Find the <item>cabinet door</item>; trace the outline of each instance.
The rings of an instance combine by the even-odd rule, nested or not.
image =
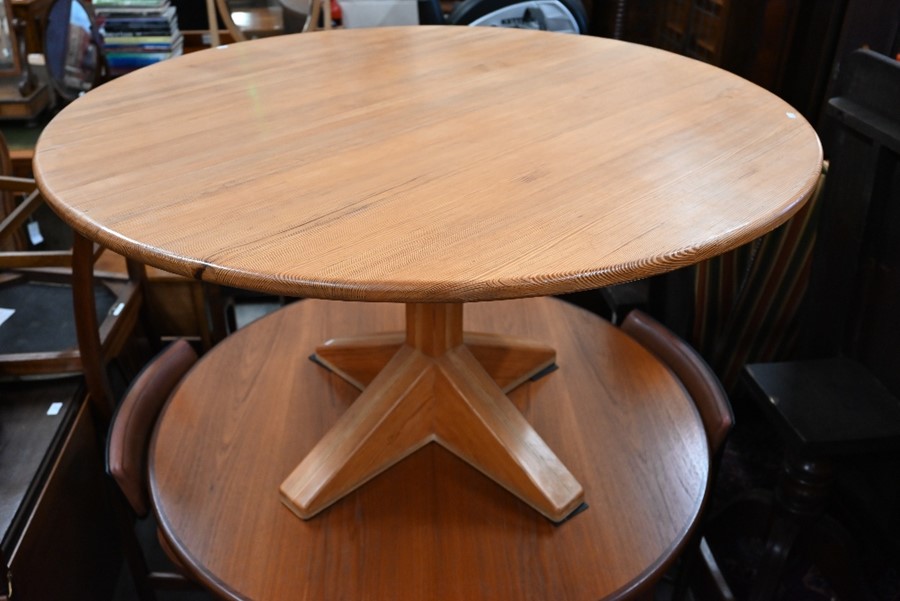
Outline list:
[[[81,405],[74,423],[43,487],[20,540],[10,557],[10,570],[12,589],[11,601],[59,601],[106,600],[111,599],[121,562],[118,547],[118,540],[105,486],[105,474],[98,443],[87,402]]]
[[[729,20],[730,0],[668,0],[662,8],[662,18],[660,46],[666,49],[717,65],[721,65],[723,58],[723,45]]]

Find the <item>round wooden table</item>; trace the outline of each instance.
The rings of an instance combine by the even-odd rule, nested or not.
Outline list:
[[[147,68],[101,86],[64,109],[43,131],[33,160],[37,180],[50,205],[82,235],[125,255],[166,270],[211,282],[280,294],[342,300],[389,301],[407,303],[405,336],[344,339],[316,349],[319,360],[365,391],[281,485],[282,499],[299,517],[309,518],[428,442],[435,441],[473,465],[553,521],[565,519],[585,500],[582,484],[506,398],[506,391],[554,363],[553,347],[497,334],[474,339],[463,331],[463,303],[573,292],[652,275],[707,258],[749,241],[786,220],[809,196],[821,168],[821,149],[813,129],[783,101],[734,75],[692,60],[645,47],[598,38],[496,28],[414,27],[324,32],[268,39],[203,51]]]
[[[359,390],[295,352],[331,334],[351,335],[403,327],[402,305],[301,300],[235,333],[202,358],[173,395],[160,418],[151,451],[151,489],[161,528],[195,576],[225,598],[265,601],[380,600],[494,601],[499,599],[591,601],[622,597],[657,580],[690,532],[706,498],[709,463],[704,429],[691,400],[669,371],[627,335],[595,315],[556,299],[540,298],[476,304],[467,310],[466,327],[474,331],[498,331],[547,341],[557,349],[559,369],[510,392],[510,400],[584,486],[588,508],[556,526],[439,445],[428,445],[308,521],[299,520],[271,493],[292,469],[354,404]]]

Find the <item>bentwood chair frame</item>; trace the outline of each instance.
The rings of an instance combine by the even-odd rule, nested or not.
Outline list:
[[[172,565],[164,570],[152,570],[144,546],[135,530],[135,521],[148,519],[152,506],[147,477],[150,438],[161,410],[170,394],[197,360],[197,354],[186,340],[178,339],[169,345],[147,364],[134,381],[114,414],[106,446],[106,470],[116,485],[113,501],[127,563],[132,575],[138,597],[143,601],[153,601],[155,597],[154,589],[200,589],[199,585],[186,576],[187,572],[161,536],[156,535],[163,550]]]
[[[726,393],[716,375],[700,355],[684,341],[653,318],[639,309],[635,309],[628,314],[621,325],[621,329],[668,366],[684,387],[695,403],[706,433],[710,459],[709,488],[713,485],[725,442],[734,424],[734,414]],[[682,567],[676,581],[676,598],[683,598],[692,579],[700,567],[704,570],[704,576],[713,581],[712,585],[720,599],[732,599],[733,595],[723,578],[704,538],[701,519],[700,525],[688,545],[682,557]]]
[[[61,310],[73,310],[78,346],[47,351],[0,353],[0,377],[14,378],[68,374],[83,372],[93,405],[102,420],[108,421],[116,402],[107,370],[107,363],[120,352],[135,329],[142,314],[145,273],[142,265],[129,261],[127,275],[94,272],[94,264],[104,248],[75,233],[72,248],[63,250],[28,250],[23,231],[25,224],[44,201],[33,179],[0,175],[0,273],[0,287],[36,281],[70,285],[72,289],[72,303]],[[105,286],[114,296],[114,302],[102,318],[97,317],[96,285]],[[4,174],[12,172],[6,142],[0,136],[0,167]],[[143,327],[150,328],[146,318]]]

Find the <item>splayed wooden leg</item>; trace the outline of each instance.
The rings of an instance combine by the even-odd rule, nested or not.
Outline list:
[[[554,522],[562,520],[583,503],[583,488],[503,393],[553,364],[556,355],[551,348],[524,340],[486,334],[463,334],[461,304],[408,304],[406,333],[401,336],[394,334],[331,341],[316,350],[318,360],[364,391],[330,431],[281,485],[283,502],[302,518],[309,518],[430,441],[443,445]]]

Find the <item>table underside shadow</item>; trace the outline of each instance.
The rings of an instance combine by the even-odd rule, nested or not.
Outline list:
[[[462,333],[462,304],[407,304],[406,332],[332,340],[317,348],[315,359],[363,391],[354,403],[281,485],[282,501],[296,514],[306,520],[431,441],[439,444],[479,470],[555,523],[563,520],[583,504],[583,488],[504,394],[555,363],[554,349],[525,339],[488,334]]]

